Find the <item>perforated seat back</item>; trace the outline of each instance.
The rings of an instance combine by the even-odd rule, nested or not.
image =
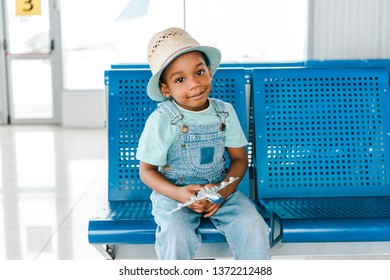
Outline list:
[[[152,101],[146,94],[146,88],[148,81],[151,76],[151,71],[144,69],[137,69],[135,70],[127,69],[125,70],[110,70],[105,73],[108,79],[108,120],[109,184],[108,188],[109,194],[109,201],[140,200],[149,200],[151,189],[144,185],[139,178],[139,161],[135,158],[138,141],[148,117],[157,107],[157,102]],[[213,89],[211,96],[231,103],[235,108],[243,130],[247,134],[246,83],[244,68],[234,69],[224,68],[217,71],[213,79]],[[249,196],[249,175],[247,174],[240,185],[240,189]]]
[[[390,127],[389,79],[387,70],[380,68],[294,68],[292,69],[255,69],[253,74],[254,92],[255,154],[255,163],[257,179],[257,190],[259,198],[296,197],[364,196],[390,195],[389,181]]]

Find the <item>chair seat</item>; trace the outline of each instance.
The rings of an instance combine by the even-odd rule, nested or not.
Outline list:
[[[151,201],[141,200],[131,201],[109,202],[105,204],[95,217],[90,220],[88,232],[89,240],[90,244],[153,244],[155,241],[156,224],[151,213],[152,206]],[[202,242],[207,243],[226,243],[225,237],[217,230],[209,219],[203,219],[199,228],[202,238]]]
[[[282,238],[283,242],[347,242],[380,241],[390,241],[390,196],[383,197],[323,197],[301,198],[269,198],[261,200],[261,204],[265,207],[267,211],[276,215],[281,222],[282,234]]]

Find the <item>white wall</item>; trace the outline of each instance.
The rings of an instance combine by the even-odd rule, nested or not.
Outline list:
[[[308,59],[379,59],[390,58],[390,0],[310,0],[309,17],[308,52]]]
[[[62,126],[66,127],[79,128],[101,128],[105,127],[106,115],[106,106],[105,91],[64,91],[62,97]]]
[[[7,122],[7,115],[8,115],[6,103],[7,103],[6,94],[7,91],[6,86],[5,67],[4,55],[0,49],[0,125],[2,124],[6,124]],[[2,44],[0,42],[0,48],[2,48]]]
[[[7,120],[6,116],[8,115],[6,103],[7,103],[6,94],[6,88],[5,63],[4,42],[3,43],[4,35],[3,24],[0,19],[0,124],[4,124],[8,121]],[[3,11],[2,2],[0,2],[0,15],[3,15]]]

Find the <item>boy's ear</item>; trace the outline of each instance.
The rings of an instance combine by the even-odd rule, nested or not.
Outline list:
[[[162,92],[163,96],[167,98],[171,96],[169,88],[165,84],[160,82],[160,91]]]

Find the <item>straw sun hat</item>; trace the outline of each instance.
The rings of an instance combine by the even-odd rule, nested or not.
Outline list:
[[[199,51],[204,53],[208,60],[208,64],[213,74],[214,74],[218,67],[221,59],[221,54],[219,50],[213,47],[205,46],[201,46],[189,33],[182,29],[178,28],[169,28],[154,35],[151,39],[149,43],[147,52],[149,65],[153,75],[149,81],[147,87],[147,94],[152,100],[159,101],[163,101],[167,99],[161,93],[159,85],[160,76],[163,71],[174,59],[183,54],[193,51]]]

